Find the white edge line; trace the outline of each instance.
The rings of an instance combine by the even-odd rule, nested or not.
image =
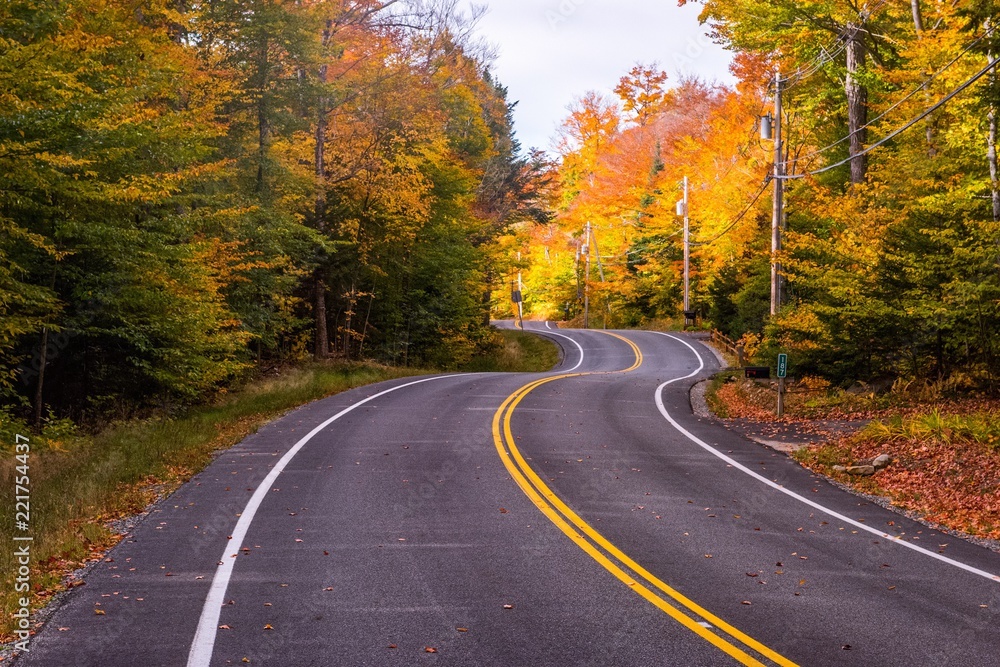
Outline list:
[[[259,485],[242,512],[224,551],[211,584],[188,656],[187,667],[208,667],[212,657],[222,608],[228,586],[239,551],[257,511],[277,478],[296,455],[313,437],[344,416],[363,405],[395,391],[433,381],[458,377],[467,377],[474,374],[439,376],[426,378],[398,386],[373,395],[346,408],[316,427],[288,450]]]
[[[550,322],[546,321],[545,324],[546,328],[550,330],[552,329]]]
[[[746,467],[698,438],[682,427],[667,411],[662,398],[664,389],[671,384],[693,377],[704,369],[704,361],[695,348],[686,341],[678,337],[660,332],[654,332],[682,343],[694,353],[699,362],[699,368],[688,375],[665,382],[656,389],[655,402],[660,412],[673,427],[690,440],[731,466],[790,497],[803,503],[838,520],[887,540],[892,543],[908,548],[942,562],[992,581],[1000,582],[1000,576],[973,567],[911,543],[898,536],[879,531],[869,526],[842,515],[788,489]]]
[[[578,350],[580,354],[580,358],[576,365],[570,369],[558,371],[561,373],[570,373],[575,371],[580,368],[584,360],[584,351],[581,345],[574,339],[569,336],[551,331],[542,334],[545,335],[555,336],[569,340]]]

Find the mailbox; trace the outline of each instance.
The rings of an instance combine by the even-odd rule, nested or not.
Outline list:
[[[749,366],[744,368],[746,379],[770,379],[770,367],[764,366]]]

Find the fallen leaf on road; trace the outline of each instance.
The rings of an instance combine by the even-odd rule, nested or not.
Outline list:
[[[230,626],[226,625],[220,625],[218,629],[229,630],[232,628]]]
[[[508,610],[514,609],[514,605],[510,604],[505,604],[504,606],[503,604],[503,609]]]
[[[741,604],[749,606],[752,605],[752,602],[747,600],[743,600]]]
[[[437,653],[438,651],[436,648],[432,647],[425,647],[425,649],[424,649],[426,653]]]
[[[461,633],[464,633],[468,632],[468,629],[459,627],[458,629],[457,627],[457,631]]]
[[[104,610],[98,609],[94,609],[95,615],[106,615],[106,613]]]

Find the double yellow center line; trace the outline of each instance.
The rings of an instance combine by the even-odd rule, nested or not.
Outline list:
[[[783,667],[797,667],[794,663],[715,616],[656,577],[616,547],[580,517],[548,487],[523,457],[516,445],[511,426],[512,413],[530,393],[541,386],[564,379],[608,373],[569,373],[536,380],[518,389],[503,402],[493,419],[493,433],[496,449],[506,468],[521,489],[542,513],[581,549],[637,594],[664,612],[680,624],[744,665],[763,667],[767,665],[760,657]],[[643,364],[643,356],[636,344],[621,335],[604,332],[627,343],[635,355],[635,364],[619,373],[634,371]]]

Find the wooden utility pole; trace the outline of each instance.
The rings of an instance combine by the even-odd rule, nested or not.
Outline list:
[[[603,268],[603,264],[600,252],[596,231],[591,230],[591,235],[594,252],[596,259],[599,272],[599,278],[602,285],[605,281],[605,274]],[[607,323],[609,312],[609,306],[607,292],[605,291],[603,322],[602,328],[607,330]]]
[[[774,187],[772,221],[771,297],[770,310],[771,316],[776,316],[780,309],[782,301],[782,286],[781,267],[779,256],[782,246],[781,233],[782,229],[784,188],[783,183],[784,170],[783,159],[782,126],[782,82],[780,70],[775,71],[775,95],[773,129],[774,151]]]
[[[591,223],[588,221],[586,225],[585,242],[582,250],[585,255],[584,293],[584,329],[589,328],[589,287],[591,264],[591,255],[590,251],[591,239]]]
[[[687,176],[684,176],[683,183],[684,192],[683,201],[683,234],[684,256],[683,279],[684,283],[683,300],[683,309],[686,313],[691,310],[690,305],[690,229],[689,206],[689,180]]]

